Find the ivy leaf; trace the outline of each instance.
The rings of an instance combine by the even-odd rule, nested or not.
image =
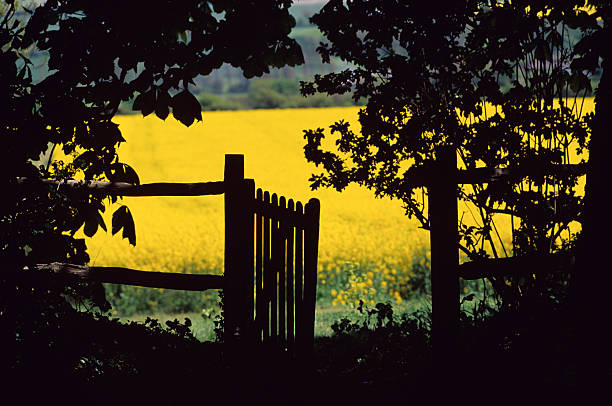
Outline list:
[[[174,117],[186,126],[190,126],[196,118],[199,122],[202,120],[201,109],[201,105],[194,95],[187,90],[185,90],[172,97],[171,104]]]
[[[113,214],[112,219],[112,234],[115,235],[119,230],[123,229],[122,238],[127,238],[130,244],[134,246],[136,245],[136,239],[135,228],[133,218],[130,211],[128,207],[122,204]]]

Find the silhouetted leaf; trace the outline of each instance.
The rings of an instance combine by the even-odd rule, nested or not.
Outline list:
[[[136,245],[136,241],[135,226],[130,212],[128,210],[129,219],[124,226],[122,236],[123,238],[127,238],[130,244],[134,246]]]
[[[96,211],[96,215],[99,226],[106,232],[107,230],[104,220],[100,213]]]
[[[123,230],[122,234],[122,238],[127,238],[130,244],[134,246],[136,245],[136,239],[134,222],[130,211],[128,207],[122,204],[113,214],[112,219],[112,234],[115,235],[119,230]]]
[[[138,185],[140,184],[140,181],[138,176],[135,170],[130,166],[126,164],[123,164],[123,166],[125,173],[126,178],[125,178],[128,183],[130,183]]]
[[[114,123],[111,121],[104,121],[90,126],[92,127],[90,133],[93,137],[93,141],[92,145],[96,147],[101,148],[111,146],[121,142],[125,142],[120,130],[118,124]]]
[[[97,215],[92,212],[87,214],[87,216],[85,220],[84,233],[85,235],[89,237],[93,237],[97,231],[99,223],[98,220]]]
[[[142,110],[143,104],[144,94],[141,93],[135,98],[132,106],[132,110],[137,111],[138,111]]]
[[[137,185],[140,184],[139,178],[137,174],[132,167],[126,164],[117,162],[112,164],[105,172],[107,179],[112,182],[124,182]]]
[[[155,113],[160,119],[165,120],[169,114],[169,106],[171,102],[171,98],[167,91],[158,90],[157,98],[155,104]]]
[[[199,102],[192,93],[186,90],[185,90],[172,97],[171,104],[174,117],[186,126],[190,126],[195,120],[202,121],[201,110],[201,106]]]
[[[111,309],[110,303],[106,299],[106,293],[104,285],[100,282],[93,282],[91,287],[92,291],[92,300],[94,305],[100,308],[101,311],[105,312]]]
[[[145,117],[150,114],[155,110],[155,103],[156,99],[155,94],[155,90],[153,89],[143,94],[142,105],[141,111],[143,115]]]

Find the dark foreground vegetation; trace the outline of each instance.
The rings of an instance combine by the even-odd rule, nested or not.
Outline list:
[[[334,323],[332,336],[316,338],[312,359],[295,361],[273,347],[246,343],[200,342],[192,336],[189,320],[169,322],[164,326],[149,318],[143,323],[124,324],[96,313],[79,311],[48,289],[54,285],[48,280],[35,284],[32,290],[18,290],[11,299],[23,309],[12,325],[2,325],[5,353],[10,357],[2,362],[3,376],[8,377],[6,388],[18,394],[28,403],[38,400],[96,404],[114,401],[163,404],[192,400],[226,404],[257,400],[296,404],[376,401],[407,398],[412,401],[429,399],[444,395],[449,390],[465,393],[466,401],[475,396],[512,398],[519,395],[514,388],[520,388],[520,394],[538,394],[550,398],[577,394],[577,365],[569,314],[562,303],[537,299],[524,302],[521,311],[494,311],[483,303],[476,303],[471,309],[462,311],[457,356],[440,364],[434,364],[430,338],[430,313],[423,311],[395,316],[390,305],[381,303],[372,308],[362,308],[358,318],[344,318]]]
[[[249,1],[173,2],[171,14],[166,1],[131,2],[47,1],[32,11],[9,0],[1,3],[0,36],[0,106],[0,129],[6,150],[0,173],[3,195],[0,222],[0,362],[4,398],[17,394],[21,403],[179,403],[190,400],[217,403],[363,403],[388,397],[405,402],[451,396],[454,401],[503,401],[513,397],[529,404],[536,392],[550,400],[591,393],[580,386],[592,380],[604,390],[612,377],[609,335],[611,273],[607,270],[609,220],[607,151],[611,150],[609,133],[612,105],[609,74],[612,9],[608,0],[590,0],[597,13],[579,11],[584,1],[499,2],[470,0],[423,8],[419,2],[331,1],[312,19],[330,42],[316,48],[325,62],[340,58],[355,68],[314,78],[314,82],[301,84],[302,95],[352,95],[369,101],[360,115],[361,131],[356,135],[344,121],[332,125],[329,130],[339,133],[338,151],[322,150],[323,128],[306,131],[305,157],[325,171],[312,177],[313,185],[343,189],[352,182],[405,202],[408,214],[418,216],[425,229],[430,222],[413,196],[409,173],[399,163],[414,162],[417,169],[430,170],[448,151],[464,153],[466,166],[496,168],[514,165],[537,169],[539,164],[560,164],[568,155],[568,136],[589,152],[584,202],[574,190],[575,178],[517,179],[511,188],[485,189],[468,196],[482,211],[507,213],[521,220],[511,253],[575,253],[571,307],[562,295],[548,295],[541,278],[490,277],[505,305],[495,313],[482,308],[462,314],[456,350],[442,359],[431,345],[429,316],[420,313],[393,319],[389,306],[381,305],[362,314],[365,320],[339,321],[331,338],[317,340],[312,358],[298,362],[277,351],[253,344],[201,343],[190,334],[188,323],[171,322],[166,330],[153,321],[129,325],[74,308],[75,301],[86,301],[93,309],[108,310],[101,284],[68,282],[27,271],[35,264],[59,261],[82,265],[90,262],[85,241],[74,236],[81,227],[89,237],[104,225],[105,197],[81,193],[69,198],[43,182],[22,179],[52,178],[59,181],[76,177],[139,184],[135,170],[120,161],[116,147],[125,140],[113,119],[123,103],[133,101],[132,109],[164,120],[171,115],[186,126],[202,120],[200,100],[195,96],[195,79],[229,63],[249,78],[304,63],[303,51],[290,33],[297,20],[289,14],[290,1]],[[485,259],[484,240],[491,242],[490,215],[479,230],[464,226],[460,242],[472,261]],[[595,92],[595,114],[570,123],[571,111],[553,101]],[[136,243],[134,222],[126,205],[114,212],[111,232]],[[504,112],[466,126],[463,119],[480,113],[485,102],[495,103]],[[43,166],[39,158],[57,146],[74,161]],[[30,54],[46,52],[48,77],[36,77]],[[572,234],[564,244],[556,243],[558,232],[574,221],[582,224],[582,235]],[[285,91],[276,81],[258,92],[273,98]],[[577,44],[563,39],[564,26],[584,34]],[[602,74],[596,91],[590,83],[599,70]]]

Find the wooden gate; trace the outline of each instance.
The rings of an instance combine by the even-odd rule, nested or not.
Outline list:
[[[314,326],[317,273],[318,230],[319,226],[319,201],[313,198],[303,207],[301,202],[295,202],[258,189],[256,195],[254,207],[256,218],[256,255],[255,290],[256,300],[255,335],[265,342],[279,343],[291,352],[302,352],[312,348],[314,333]]]
[[[228,284],[225,289],[226,339],[232,340],[237,335],[245,335],[251,339],[279,345],[294,355],[307,356],[313,345],[317,274],[318,242],[320,207],[318,199],[310,199],[307,205],[258,189],[256,194],[253,180],[244,178],[244,163],[242,155],[226,155],[225,176],[225,203],[226,229],[225,276]]]
[[[183,290],[224,289],[224,335],[227,342],[250,340],[274,343],[297,356],[307,354],[313,349],[320,205],[318,199],[311,199],[306,205],[273,195],[258,189],[256,195],[254,180],[244,178],[244,155],[225,155],[224,181],[199,183],[162,183],[135,185],[125,183],[71,180],[66,182],[42,180],[68,192],[74,187],[87,187],[91,193],[121,196],[195,196],[224,194],[225,210],[225,254],[223,275],[184,274],[136,270],[119,267],[92,267],[61,263],[37,264],[34,268],[100,282]],[[18,182],[27,182],[22,177]]]

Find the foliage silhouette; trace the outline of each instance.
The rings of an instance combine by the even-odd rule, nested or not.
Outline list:
[[[202,120],[200,105],[190,88],[196,75],[206,75],[226,62],[240,68],[246,77],[260,76],[271,68],[303,63],[303,56],[297,43],[288,36],[296,21],[288,12],[291,0],[176,2],[165,1],[104,2],[50,0],[28,6],[16,1],[2,2],[0,9],[0,106],[0,130],[5,147],[5,157],[0,164],[1,180],[4,189],[0,225],[0,262],[3,268],[0,277],[0,317],[3,371],[25,377],[46,362],[67,374],[79,365],[80,338],[99,346],[101,352],[107,343],[95,336],[68,338],[72,332],[96,326],[91,317],[78,313],[71,305],[85,304],[89,309],[109,310],[101,284],[65,280],[29,270],[35,263],[66,262],[85,265],[89,260],[84,240],[74,237],[81,226],[88,237],[106,228],[102,216],[108,203],[115,203],[119,198],[93,195],[77,187],[69,196],[41,182],[42,177],[61,181],[72,178],[140,183],[136,170],[119,160],[117,148],[124,140],[120,128],[113,120],[121,102],[134,99],[134,110],[166,119],[170,114],[186,126]],[[111,233],[120,232],[132,245],[136,243],[134,222],[127,206],[121,205],[113,215]],[[31,55],[44,55],[48,73],[44,78],[34,78]],[[63,161],[50,163],[53,150],[60,148],[67,158]],[[91,355],[93,364],[98,364],[97,349],[90,349],[81,353]],[[52,383],[61,380],[60,375],[47,377]]]
[[[410,183],[411,172],[399,164],[402,160],[414,168],[427,168],[441,146],[449,145],[458,151],[467,167],[479,162],[490,166],[525,165],[532,171],[542,164],[567,163],[567,147],[549,143],[562,134],[574,136],[579,148],[589,150],[585,197],[576,196],[573,177],[551,179],[535,176],[525,182],[518,180],[510,187],[496,190],[489,185],[473,191],[458,189],[458,198],[472,200],[486,215],[503,210],[523,220],[513,241],[514,253],[567,251],[576,253],[576,265],[571,276],[572,308],[553,312],[555,318],[574,318],[572,327],[565,330],[565,344],[577,337],[571,355],[582,354],[578,363],[581,384],[599,390],[609,377],[612,354],[605,330],[612,311],[612,297],[608,292],[612,276],[607,270],[607,235],[610,229],[607,199],[608,182],[605,155],[610,149],[611,92],[609,79],[611,5],[609,1],[554,1],[524,2],[463,1],[421,13],[413,6],[400,2],[330,1],[313,20],[330,41],[318,48],[324,60],[335,55],[355,64],[357,68],[337,74],[319,76],[311,83],[302,83],[302,93],[342,93],[353,89],[369,101],[360,116],[361,134],[354,134],[347,123],[338,122],[331,126],[332,133],[338,134],[337,153],[322,150],[323,129],[306,131],[306,158],[323,166],[325,173],[312,176],[313,187],[331,186],[341,190],[352,181],[367,186],[380,195],[394,196],[403,202],[409,215],[414,215],[426,226],[426,211]],[[507,303],[516,305],[515,319],[533,326],[529,313],[566,301],[568,279],[493,281]],[[570,119],[566,96],[590,94],[590,77],[602,74],[595,96],[595,114]],[[495,235],[494,223],[483,220],[481,229],[463,226],[460,230],[465,253],[475,259],[485,253],[469,248],[477,238],[491,246]],[[582,235],[570,235],[562,246],[546,246],[552,230],[561,230],[571,219],[582,224]],[[462,118],[481,114],[485,100],[504,113],[466,123]],[[524,135],[549,142],[536,149],[521,140]],[[542,331],[523,337],[558,340]],[[569,29],[582,38],[576,41],[563,38]],[[555,194],[541,193],[547,184],[555,188]],[[536,319],[547,327],[546,317]],[[555,211],[554,201],[562,205]],[[566,101],[556,106],[553,100]]]
[[[426,230],[430,226],[424,190],[419,188],[413,177],[429,173],[443,150],[457,151],[460,167],[520,167],[528,176],[480,185],[460,185],[456,195],[468,208],[459,225],[459,248],[469,260],[536,253],[573,252],[578,235],[572,224],[581,220],[583,203],[577,189],[577,174],[541,175],[541,169],[560,164],[577,163],[588,144],[593,114],[583,114],[580,100],[591,91],[589,78],[599,67],[597,58],[582,55],[580,49],[586,38],[575,47],[570,41],[580,29],[585,37],[600,29],[596,14],[574,9],[582,2],[494,2],[468,0],[425,12],[420,5],[400,2],[357,1],[346,3],[331,0],[312,20],[328,38],[318,49],[324,61],[337,56],[353,64],[355,68],[316,77],[312,83],[302,83],[302,94],[321,92],[332,94],[354,91],[354,96],[368,99],[359,116],[360,132],[353,132],[349,123],[341,121],[330,126],[332,136],[336,137],[337,153],[323,149],[324,129],[305,130],[305,157],[325,170],[311,177],[313,189],[323,186],[341,190],[353,182],[372,189],[376,196],[387,196],[401,200],[409,217],[415,216]],[[517,308],[526,294],[558,298],[566,294],[568,277],[493,277],[489,278],[505,306]],[[495,221],[501,214],[512,218],[512,243],[502,240]]]

